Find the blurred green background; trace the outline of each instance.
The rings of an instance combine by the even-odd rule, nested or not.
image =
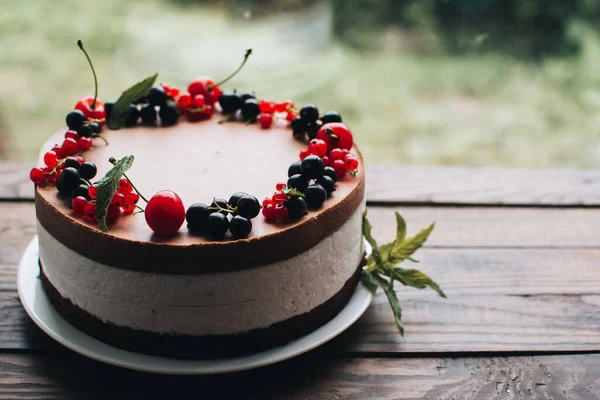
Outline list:
[[[0,158],[34,160],[42,141],[64,125],[64,116],[81,96],[93,93],[92,75],[74,42],[83,39],[99,74],[101,100],[111,100],[132,83],[158,70],[162,81],[184,87],[195,75],[208,74],[221,78],[237,65],[246,46],[256,49],[247,69],[226,87],[257,91],[258,96],[278,101],[290,97],[298,103],[314,102],[323,110],[339,110],[352,129],[368,161],[407,164],[513,166],[533,168],[595,168],[600,166],[600,2],[596,0],[400,0],[287,0],[283,1],[107,0],[92,3],[73,0],[34,1],[2,0],[0,23]]]

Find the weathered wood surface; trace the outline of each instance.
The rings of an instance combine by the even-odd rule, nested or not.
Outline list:
[[[503,169],[493,168],[385,166],[367,166],[367,198],[370,202],[395,204],[403,203],[476,205],[519,205],[568,206],[600,206],[600,171]],[[33,186],[28,178],[28,173],[34,164],[19,162],[0,163],[0,199],[23,200],[33,199]]]
[[[516,399],[591,400],[600,398],[600,354],[584,355],[490,358],[329,358],[316,352],[270,367],[229,375],[201,377],[160,376],[124,370],[101,364],[66,351],[48,355],[10,354],[0,355],[0,399],[42,399],[47,400],[73,398],[82,399],[179,399],[196,398],[358,400],[373,399],[408,400],[465,400]]]

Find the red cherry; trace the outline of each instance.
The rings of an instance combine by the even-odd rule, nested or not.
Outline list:
[[[58,158],[61,159],[65,157],[64,152],[61,146],[57,145],[55,145],[51,150],[55,152],[56,153]]]
[[[65,133],[65,138],[71,138],[77,140],[79,139],[79,136],[76,131],[72,130],[67,130]]]
[[[47,166],[51,168],[55,168],[56,167],[58,162],[58,158],[55,152],[53,151],[48,151],[48,152],[44,154],[44,162]]]
[[[262,100],[259,104],[259,108],[262,113],[268,114],[272,114],[275,110],[275,105],[271,102],[268,100]]]
[[[156,234],[165,236],[173,234],[177,232],[185,220],[185,208],[183,202],[177,194],[168,190],[164,190],[155,194],[149,201],[146,206],[145,213],[145,218],[148,225]]]
[[[345,162],[342,160],[335,160],[332,165],[332,166],[338,175],[339,178],[341,178],[346,174],[347,170]]]
[[[106,118],[106,113],[104,105],[100,100],[96,100],[94,109],[90,108],[94,100],[94,96],[87,96],[80,99],[75,106],[75,109],[82,111],[88,119],[92,119],[101,120]],[[105,122],[99,122],[99,124],[102,128]]]
[[[90,138],[84,137],[80,137],[77,142],[80,150],[83,151],[89,150],[92,147],[93,143],[92,139]]]
[[[216,83],[214,79],[210,77],[205,76],[201,76],[194,79],[190,84],[188,88],[188,91],[192,97],[199,95],[204,96],[205,101],[207,105],[212,105],[218,100],[221,95],[221,90],[219,86],[211,86]]]
[[[177,99],[177,103],[179,107],[183,107],[184,108],[190,106],[192,103],[192,97],[189,92],[185,92]]]
[[[44,171],[40,168],[35,167],[37,168],[33,168],[30,172],[30,178],[33,183],[37,185],[39,185],[45,182],[46,178]]]
[[[88,195],[89,195],[91,199],[96,199],[97,195],[97,189],[98,185],[96,183],[88,188]]]
[[[353,145],[353,137],[348,127],[344,124],[335,122],[336,123],[329,123],[321,127],[317,133],[316,139],[317,138],[325,141],[329,149],[339,148],[342,149],[351,149]]]
[[[312,154],[321,157],[325,156],[327,153],[327,149],[328,147],[325,141],[320,139],[312,139],[309,143],[308,147],[308,151]]]
[[[85,219],[91,222],[95,222],[96,220],[96,206],[93,202],[88,202],[85,207],[84,210],[84,215]]]
[[[258,118],[258,122],[262,129],[266,129],[270,128],[273,122],[273,116],[270,114],[261,113]]]
[[[88,203],[88,201],[85,197],[81,196],[78,196],[72,199],[72,209],[78,214],[83,215],[85,211],[85,209]]]
[[[300,158],[300,160],[304,160],[304,158],[308,157],[310,154],[311,156],[310,151],[305,149],[301,151],[299,156]]]
[[[134,190],[131,184],[126,178],[123,177],[119,179],[118,187],[117,191],[123,194],[127,194]]]
[[[111,204],[108,209],[106,217],[106,221],[107,225],[111,225],[117,222],[121,215],[121,208],[115,206]]]
[[[62,150],[63,148],[64,155],[69,156],[75,155],[79,150],[79,146],[77,141],[75,139],[67,138],[69,139],[65,139],[62,145]]]

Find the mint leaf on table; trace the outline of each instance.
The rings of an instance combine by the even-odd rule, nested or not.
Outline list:
[[[157,79],[158,73],[157,73],[137,83],[128,89],[124,91],[115,103],[108,119],[108,127],[111,129],[119,129],[124,126],[127,118],[131,111],[130,105],[134,101],[147,95]]]
[[[385,293],[393,313],[396,326],[400,334],[404,337],[404,328],[402,322],[402,312],[394,288],[394,281],[398,281],[404,285],[420,289],[429,287],[438,293],[440,297],[447,298],[440,287],[427,275],[416,269],[403,269],[396,265],[405,260],[419,262],[410,256],[421,247],[434,229],[434,223],[413,237],[406,239],[407,226],[405,221],[400,214],[396,212],[396,237],[394,241],[380,246],[372,235],[372,226],[367,217],[367,209],[363,214],[363,235],[372,248],[362,275],[364,282],[373,287],[380,287]]]
[[[111,201],[119,185],[119,180],[132,165],[135,156],[131,155],[123,158],[115,162],[113,167],[98,181],[96,200],[96,216],[98,224],[101,230],[105,232],[109,230],[106,224],[106,218]]]

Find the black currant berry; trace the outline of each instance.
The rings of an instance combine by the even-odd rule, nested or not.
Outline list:
[[[335,182],[339,181],[339,177],[337,173],[334,168],[327,166],[324,170],[324,176],[328,176],[330,178]]]
[[[297,174],[301,174],[302,170],[301,169],[301,162],[299,161],[295,161],[297,162],[292,163],[288,169],[288,177],[290,177]]]
[[[77,133],[80,137],[91,137],[93,133],[91,128],[90,125],[91,124],[84,124],[82,125],[76,129]]]
[[[196,203],[191,205],[188,209],[186,213],[186,220],[188,224],[188,228],[193,232],[201,232],[205,230],[207,226],[209,216],[211,212],[206,204],[202,203]]]
[[[159,112],[159,116],[161,120],[162,125],[165,126],[173,125],[176,123],[179,116],[179,111],[175,102],[171,101],[167,101],[164,105],[160,107]]]
[[[293,136],[298,136],[303,137],[306,133],[308,127],[308,123],[305,120],[298,116],[293,119],[292,119],[291,123],[292,133],[293,131]]]
[[[97,167],[94,163],[89,161],[86,161],[80,166],[79,171],[81,178],[85,178],[83,179],[89,180],[93,179],[96,175],[97,171]]]
[[[80,179],[80,175],[78,170],[72,167],[68,167],[63,170],[58,180],[56,185],[58,190],[64,195],[70,196],[73,190],[77,188],[81,183]]]
[[[130,107],[130,111],[125,121],[125,126],[129,127],[137,125],[140,116],[140,112],[136,105],[131,104]]]
[[[299,116],[304,120],[309,123],[313,123],[319,119],[319,112],[317,107],[313,104],[306,104],[300,109]]]
[[[323,174],[325,166],[322,159],[320,157],[313,155],[309,155],[301,161],[302,176],[308,179],[317,179],[324,175]]]
[[[258,102],[254,99],[247,99],[244,103],[241,109],[242,114],[244,121],[254,122],[259,114],[260,114],[260,110]]]
[[[305,191],[308,186],[308,181],[305,177],[300,174],[297,174],[290,176],[287,182],[287,187],[290,188],[294,188],[303,193]]]
[[[325,124],[335,122],[342,122],[342,120],[341,116],[338,112],[334,111],[329,111],[324,114],[320,119],[323,124]]]
[[[153,87],[149,92],[147,96],[147,100],[150,105],[153,106],[160,106],[164,105],[167,99],[167,96],[163,88],[156,86],[158,87]]]
[[[231,196],[229,200],[229,204],[233,207],[237,207],[238,203],[239,200],[243,197],[247,195],[247,193],[243,192],[237,192]]]
[[[106,114],[106,120],[107,122],[110,118],[115,103],[113,102],[105,102],[104,105],[105,110]]]
[[[243,103],[242,99],[234,92],[226,92],[221,95],[219,99],[219,103],[221,107],[224,114],[230,114],[234,113],[242,107]]]
[[[64,162],[64,164],[63,164],[65,168],[70,167],[77,169],[81,168],[80,167],[80,163],[78,159],[74,157],[67,157]]]
[[[322,125],[320,121],[316,121],[308,124],[306,132],[309,138],[309,140],[315,139],[318,132]]]
[[[284,201],[284,205],[288,212],[288,218],[291,220],[295,220],[299,219],[306,214],[306,202],[302,197],[298,196],[290,196]]]
[[[233,217],[229,224],[229,229],[232,235],[236,239],[242,239],[247,237],[250,233],[252,229],[252,224],[249,219],[239,215]]]
[[[247,92],[239,95],[240,98],[242,102],[242,105],[246,100],[251,99],[255,99],[256,97],[254,93],[251,93]]]
[[[212,214],[217,212],[225,215],[229,214],[225,211],[218,211],[217,206],[224,209],[228,209],[228,203],[225,199],[221,198],[215,198],[211,204],[210,206],[211,208],[215,208],[214,210],[210,210]]]
[[[335,181],[331,178],[328,176],[323,175],[318,180],[317,178],[317,183],[320,185],[327,191],[327,195],[330,195],[334,190],[335,192]]]
[[[86,117],[84,113],[79,110],[76,110],[69,112],[66,117],[66,122],[68,127],[72,130],[76,130],[85,123],[86,119]]]
[[[140,111],[140,115],[142,120],[145,124],[154,124],[157,119],[157,112],[155,108],[155,106],[149,104],[144,106],[143,106]]]
[[[326,190],[322,186],[318,184],[315,184],[308,186],[305,192],[305,200],[309,209],[317,209],[321,207],[324,202],[327,198],[328,194]]]
[[[80,196],[84,197],[88,200],[92,200],[91,199],[88,193],[88,189],[89,189],[88,185],[84,184],[81,184],[75,188],[71,193],[71,198],[76,198],[74,197]]]
[[[229,221],[226,215],[218,213],[213,213],[208,216],[207,221],[206,229],[208,234],[215,239],[219,239],[223,237],[223,236],[227,231],[229,227]]]
[[[247,195],[240,198],[237,203],[237,213],[241,216],[246,218],[251,219],[255,217],[259,214],[261,207],[259,202],[256,197],[251,195]]]

